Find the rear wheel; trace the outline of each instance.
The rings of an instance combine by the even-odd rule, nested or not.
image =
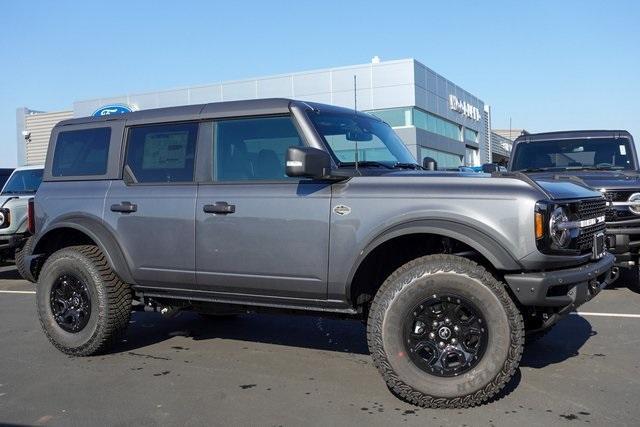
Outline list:
[[[383,284],[376,295],[370,311],[367,332],[369,346],[374,362],[391,390],[397,395],[414,404],[427,407],[467,407],[479,404],[492,397],[502,389],[517,369],[523,349],[524,333],[522,316],[505,290],[504,286],[482,267],[468,259],[447,255],[431,255],[414,260],[397,269]]]
[[[62,249],[51,255],[45,263],[39,276],[36,298],[40,322],[45,334],[55,347],[64,353],[76,356],[86,356],[103,352],[121,336],[127,327],[130,318],[132,299],[132,294],[128,285],[120,280],[110,267],[101,251],[95,246],[75,246]]]

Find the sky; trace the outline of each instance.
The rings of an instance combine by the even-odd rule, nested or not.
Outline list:
[[[533,132],[563,129],[627,129],[640,141],[640,1],[593,1],[589,0],[537,1],[406,1],[397,2],[316,0],[276,1],[124,1],[92,2],[4,1],[0,13],[0,167],[16,166],[16,109],[20,107],[46,111],[70,109],[75,100],[112,96],[329,67],[367,63],[376,55],[383,60],[414,58],[491,105],[493,128],[521,127]]]

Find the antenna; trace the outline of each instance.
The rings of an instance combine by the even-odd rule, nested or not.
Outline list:
[[[354,162],[355,170],[359,175],[359,154],[357,137],[356,137],[354,143],[355,141],[355,149]],[[353,76],[354,84],[354,116],[357,116],[357,76],[355,75]]]

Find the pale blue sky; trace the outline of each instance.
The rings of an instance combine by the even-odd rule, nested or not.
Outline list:
[[[513,126],[535,131],[582,128],[626,128],[640,140],[640,2],[636,1],[424,1],[260,1],[196,2],[113,0],[107,2],[27,1],[4,2],[0,14],[0,166],[16,165],[15,109],[22,106],[40,110],[70,109],[74,100],[211,83],[219,81],[369,62],[375,54],[386,60],[414,57],[493,106],[493,128],[507,127],[512,116]]]

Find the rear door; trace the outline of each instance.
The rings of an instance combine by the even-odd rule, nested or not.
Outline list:
[[[133,126],[125,130],[126,138],[124,165],[125,180],[113,181],[108,191],[105,207],[105,221],[112,227],[132,269],[132,274],[137,284],[179,288],[190,287],[195,284],[195,243],[194,214],[197,189],[194,178],[195,149],[199,124],[194,122]]]
[[[274,116],[224,120],[208,124],[210,137],[209,147],[213,146],[209,167],[212,171],[211,180],[200,183],[196,208],[196,265],[198,286],[203,290],[236,295],[246,294],[293,298],[326,299],[328,258],[329,220],[331,189],[329,183],[288,177],[285,173],[285,157],[288,146],[304,145],[290,116]]]

